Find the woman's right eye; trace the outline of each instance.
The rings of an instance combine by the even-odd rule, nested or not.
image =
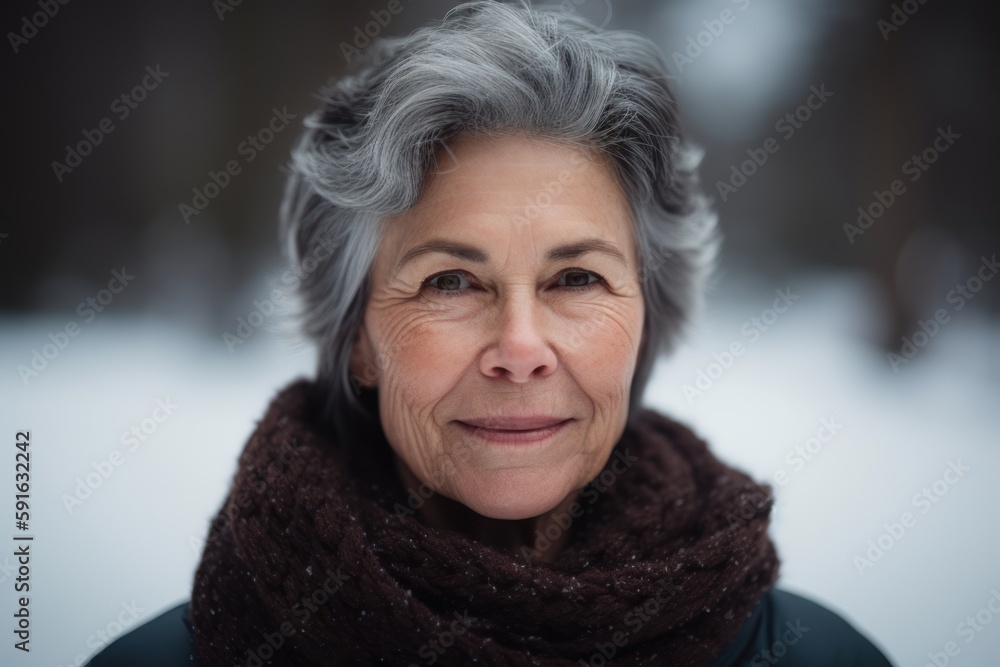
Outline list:
[[[463,273],[453,271],[435,275],[429,278],[425,284],[440,292],[449,294],[462,293],[470,287],[469,281]]]

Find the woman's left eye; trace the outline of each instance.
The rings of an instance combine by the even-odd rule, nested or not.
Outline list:
[[[591,271],[579,269],[571,269],[564,272],[560,277],[558,285],[561,287],[566,287],[572,289],[587,289],[604,279],[603,277]],[[566,284],[561,283],[565,278]]]

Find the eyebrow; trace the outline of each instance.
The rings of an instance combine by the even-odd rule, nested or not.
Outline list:
[[[486,252],[470,245],[441,239],[431,239],[408,250],[397,263],[395,271],[398,273],[410,261],[422,255],[433,253],[441,253],[479,264],[487,263],[490,257]],[[573,259],[591,252],[601,252],[612,256],[627,264],[628,260],[622,251],[615,245],[598,238],[589,238],[577,242],[557,246],[549,250],[546,256],[546,261],[551,262]]]

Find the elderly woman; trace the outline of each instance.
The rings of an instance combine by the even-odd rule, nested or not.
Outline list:
[[[304,329],[319,345],[320,365],[316,381],[299,380],[279,393],[244,449],[229,496],[212,523],[190,600],[116,642],[91,664],[281,665],[766,665],[889,665],[881,653],[841,618],[804,598],[774,589],[780,563],[767,532],[772,499],[769,490],[717,459],[691,430],[640,404],[655,358],[673,344],[696,307],[715,248],[714,218],[697,188],[691,151],[682,139],[662,57],[650,41],[634,33],[601,31],[575,15],[494,2],[471,2],[452,9],[440,24],[372,45],[360,70],[326,92],[295,152],[281,218],[294,261],[314,263],[299,285]]]

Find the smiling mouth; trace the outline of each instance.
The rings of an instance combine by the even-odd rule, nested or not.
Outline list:
[[[489,428],[459,421],[459,425],[470,434],[487,441],[503,444],[525,444],[542,442],[553,438],[565,429],[572,419],[567,419],[543,426],[532,428]]]

